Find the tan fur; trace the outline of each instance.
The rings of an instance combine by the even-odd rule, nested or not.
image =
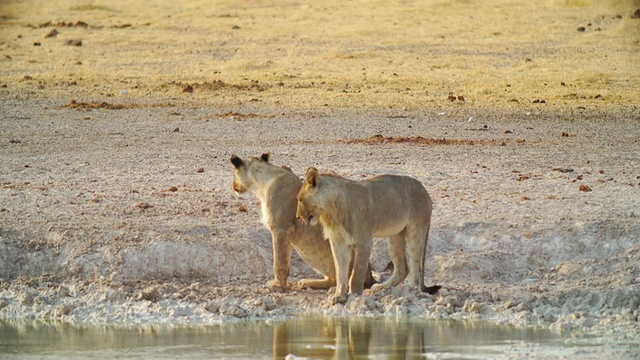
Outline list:
[[[274,273],[274,279],[267,282],[267,287],[280,291],[286,290],[288,286],[287,280],[290,272],[290,265],[291,247],[295,248],[304,261],[316,271],[324,276],[324,279],[304,279],[298,282],[298,286],[303,288],[327,289],[336,285],[335,274],[335,268],[329,242],[324,238],[321,226],[304,226],[296,220],[296,195],[302,186],[302,182],[291,170],[269,164],[270,154],[266,153],[259,158],[255,157],[249,160],[243,160],[233,155],[231,160],[235,168],[233,187],[234,191],[241,194],[249,191],[253,192],[261,202],[262,221],[266,228],[271,232],[274,257],[273,269]],[[367,287],[375,283],[369,267],[367,278]]]
[[[390,279],[373,287],[394,287],[407,277],[407,254],[409,255],[408,284],[422,291],[429,291],[424,285],[424,261],[432,210],[432,202],[424,186],[418,180],[405,176],[383,175],[361,181],[354,181],[332,174],[319,174],[315,168],[308,168],[306,180],[298,195],[297,217],[302,221],[322,224],[325,236],[329,238],[336,266],[337,282],[337,291],[331,298],[332,303],[344,303],[347,299],[347,293],[360,294],[363,290],[364,276],[372,245],[372,237],[389,237],[388,246],[394,269]],[[353,272],[348,280],[349,257],[353,250],[354,256]],[[434,292],[440,287],[433,287]],[[350,283],[347,290],[347,279]]]

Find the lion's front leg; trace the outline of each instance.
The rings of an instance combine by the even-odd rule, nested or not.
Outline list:
[[[274,279],[267,282],[266,285],[269,289],[276,291],[284,291],[289,287],[287,282],[290,271],[291,245],[291,238],[293,234],[293,229],[289,229],[284,231],[278,230],[272,230],[273,262]]]
[[[351,258],[351,249],[342,238],[332,238],[330,240],[331,248],[334,260],[336,273],[336,290],[334,294],[329,297],[332,304],[340,303],[344,303],[347,301],[349,274],[349,270]]]

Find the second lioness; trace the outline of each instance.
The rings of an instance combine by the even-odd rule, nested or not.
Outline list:
[[[304,223],[321,224],[326,237],[330,240],[336,265],[337,283],[336,293],[330,297],[333,303],[344,303],[347,299],[347,289],[350,293],[359,294],[364,290],[365,273],[372,246],[372,237],[389,237],[388,247],[394,267],[391,277],[385,282],[374,287],[388,287],[397,285],[407,277],[407,256],[409,259],[408,284],[428,293],[435,293],[440,286],[424,287],[424,262],[432,211],[432,202],[424,186],[417,180],[408,176],[383,175],[360,181],[354,181],[332,174],[319,174],[316,168],[309,168],[306,175],[306,180],[298,195],[297,217]],[[353,252],[353,270],[350,279],[348,272],[352,250]]]
[[[262,212],[262,221],[265,226],[272,233],[274,279],[267,282],[267,287],[276,290],[286,290],[290,268],[291,246],[293,246],[304,261],[316,271],[324,276],[324,279],[303,279],[297,285],[303,288],[328,289],[336,284],[334,263],[329,242],[324,238],[321,226],[302,226],[296,219],[296,196],[302,185],[301,180],[290,170],[273,165],[269,162],[271,153],[266,153],[259,157],[255,157],[248,160],[244,160],[234,155],[230,159],[235,168],[234,173],[233,189],[238,193],[253,192],[260,200]],[[367,261],[365,287],[370,287],[375,282]]]

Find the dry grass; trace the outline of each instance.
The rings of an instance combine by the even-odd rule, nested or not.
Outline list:
[[[4,93],[58,98],[67,102],[72,98],[94,101],[120,97],[124,89],[128,98],[145,99],[171,98],[189,103],[242,104],[250,101],[279,108],[393,108],[410,109],[439,108],[546,109],[561,110],[583,108],[588,110],[627,111],[640,104],[640,62],[636,61],[640,32],[640,20],[631,17],[636,8],[634,1],[501,1],[358,2],[284,3],[272,1],[242,4],[232,1],[157,1],[152,8],[142,0],[113,3],[106,7],[63,0],[54,2],[4,1],[0,4],[1,59],[0,84]],[[449,95],[464,97],[465,102],[449,101]],[[70,41],[81,41],[80,46],[65,46]],[[46,37],[54,28],[59,34]]]

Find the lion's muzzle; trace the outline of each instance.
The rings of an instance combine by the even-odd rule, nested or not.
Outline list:
[[[234,182],[233,185],[233,190],[238,194],[244,194],[247,190],[247,188],[241,185]]]
[[[308,219],[306,219],[302,216],[298,215],[300,216],[297,216],[298,220],[304,225],[307,225],[312,222],[313,216],[311,215],[308,216]]]

